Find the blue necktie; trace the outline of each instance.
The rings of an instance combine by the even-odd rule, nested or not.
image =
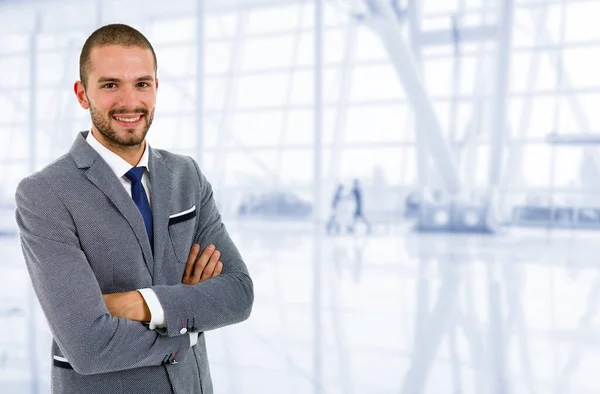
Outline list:
[[[132,198],[142,215],[150,243],[151,247],[153,247],[153,229],[152,214],[148,198],[141,180],[145,170],[145,167],[133,167],[124,175],[132,182],[131,190],[132,194]]]

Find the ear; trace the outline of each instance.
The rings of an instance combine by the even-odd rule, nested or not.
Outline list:
[[[74,85],[74,91],[78,101],[81,107],[85,109],[89,109],[89,103],[87,99],[87,97],[85,93],[85,89],[81,81],[76,81]]]
[[[159,81],[157,77],[155,80],[155,88],[158,89],[159,83]]]

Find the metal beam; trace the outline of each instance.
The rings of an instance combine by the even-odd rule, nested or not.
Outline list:
[[[427,148],[444,182],[447,192],[452,195],[458,194],[461,188],[461,184],[455,160],[447,141],[443,134],[442,129],[431,100],[427,92],[413,55],[405,41],[399,24],[395,21],[395,17],[390,17],[393,12],[386,3],[373,2],[372,6],[377,7],[377,11],[365,19],[365,23],[378,33],[387,51],[407,94],[407,99],[411,104],[421,126],[416,131],[427,140]]]
[[[488,210],[488,224],[493,224],[496,212],[494,208],[496,204],[498,193],[498,188],[502,172],[504,155],[504,150],[506,143],[508,107],[509,77],[509,70],[511,62],[511,52],[515,9],[514,4],[514,0],[506,0],[502,2],[502,11],[500,17],[500,30],[496,57],[495,82],[494,96],[492,103],[492,118],[490,134],[490,159],[488,171],[488,186],[487,199],[491,209]]]
[[[511,140],[513,142],[508,150],[507,161],[507,169],[504,175],[503,185],[520,186],[523,184],[523,173],[521,169],[523,162],[525,147],[523,144],[515,144],[514,141],[526,139],[531,119],[531,113],[534,96],[529,94],[526,99],[522,108],[518,125],[512,129],[514,129]],[[527,74],[527,85],[525,91],[530,94],[534,91],[541,58],[541,51],[535,51],[532,55],[532,57]],[[542,30],[546,22],[547,12],[547,8],[542,8],[538,14],[537,18],[533,18],[532,23],[536,26],[534,34],[534,45],[539,45],[542,40]]]
[[[332,141],[329,171],[326,178],[329,185],[334,184],[339,176],[339,171],[345,136],[348,117],[348,108],[350,104],[350,94],[352,86],[352,72],[356,55],[356,48],[357,26],[356,21],[350,21],[346,32],[345,41],[346,42],[344,54],[339,73],[340,85],[336,107],[336,115]]]
[[[322,339],[322,257],[324,222],[322,213],[323,207],[322,190],[323,184],[322,161],[323,121],[323,62],[324,16],[323,0],[314,0],[314,111],[314,139],[313,176],[314,180],[313,199],[313,253],[312,276],[312,304],[313,320],[312,331],[313,381],[317,382],[314,387],[314,394],[319,394],[323,393],[322,382],[322,362],[323,358]]]
[[[29,51],[29,120],[28,124],[29,146],[29,161],[28,172],[32,173],[36,170],[37,142],[37,62],[38,32],[41,19],[39,14],[34,15],[34,24],[33,31],[30,36]],[[35,294],[33,288],[30,286],[27,293],[28,303],[28,335],[29,339],[28,350],[30,362],[30,386],[32,394],[37,394],[40,392],[38,360],[37,351],[37,326],[35,317],[37,309],[37,303]]]
[[[51,1],[32,0],[28,1],[17,1],[6,4],[0,3],[0,34],[10,33],[23,34],[29,34],[36,29],[35,12],[45,13],[54,10],[58,7],[71,8],[89,5],[93,7],[92,0],[55,0]],[[139,0],[130,0],[126,2],[129,9],[135,9],[140,12],[129,15],[127,20],[131,23],[143,23],[149,19],[160,20],[188,17],[195,12],[196,0],[181,0],[168,2]],[[229,1],[222,0],[206,2],[206,12],[212,15],[235,12],[249,12],[256,9],[273,7],[298,6],[298,0],[233,0]],[[39,25],[39,33],[67,33],[79,28],[85,28],[85,25],[75,26],[67,26],[63,24],[53,23],[55,25],[50,27]],[[107,20],[115,16],[107,13]],[[121,3],[115,2],[110,2],[107,7],[113,3],[116,5]]]
[[[498,30],[497,26],[482,26],[480,27],[469,27],[461,28],[456,30],[452,29],[444,29],[419,32],[418,39],[419,45],[424,46],[440,46],[451,45],[456,39],[457,34],[460,41],[463,42],[476,42],[487,41],[494,39],[498,36]]]
[[[218,132],[217,136],[216,147],[220,149],[230,144],[231,139],[227,139],[223,130],[232,130],[233,116],[228,113],[234,114],[236,111],[237,99],[236,92],[239,80],[238,74],[242,67],[245,42],[238,40],[243,34],[246,29],[249,17],[247,12],[240,12],[237,16],[238,20],[236,26],[235,35],[236,39],[231,43],[231,55],[227,71],[228,78],[225,83],[224,92],[225,97],[218,121]],[[221,155],[215,155],[213,159],[213,166],[212,170],[217,179],[214,185],[216,190],[220,190],[221,186],[225,184],[227,156]]]
[[[303,4],[297,18],[297,33],[294,37],[292,57],[289,68],[287,79],[287,84],[286,95],[284,101],[284,105],[287,106],[291,105],[294,91],[294,78],[296,74],[292,69],[298,62],[299,51],[302,34],[302,21],[304,17],[305,8]],[[289,124],[290,110],[284,110],[282,113],[281,130],[277,139],[277,156],[275,168],[280,169],[282,166],[283,158],[286,151],[285,138],[288,133]],[[279,177],[275,177],[274,190],[277,191],[281,185],[282,178],[278,176]]]
[[[556,145],[588,145],[592,144],[596,145],[600,144],[600,133],[593,133],[571,134],[567,134],[561,135],[556,133],[552,133],[547,135],[546,140],[548,143]]]
[[[417,176],[419,199],[424,202],[426,195],[427,187],[429,184],[429,176],[430,158],[427,153],[427,149],[425,136],[421,131],[422,123],[415,112],[414,119],[414,123],[417,166]],[[421,73],[422,71],[422,51],[418,41],[418,36],[421,30],[421,4],[420,0],[409,0],[407,7],[409,35],[411,48],[413,52],[416,66]]]
[[[204,154],[203,156],[204,140],[204,83],[205,39],[205,27],[206,23],[205,12],[205,0],[197,0],[196,5],[196,47],[196,73],[195,106],[195,122],[196,134],[195,132],[196,141],[195,158],[201,168],[203,168]]]

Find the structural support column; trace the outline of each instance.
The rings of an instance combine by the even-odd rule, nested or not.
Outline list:
[[[196,133],[195,131],[196,143],[194,156],[200,167],[203,168],[204,129],[204,82],[204,61],[205,55],[204,47],[205,25],[205,0],[197,0],[196,7],[196,78],[195,101]]]
[[[427,151],[426,141],[422,129],[422,124],[419,119],[418,115],[415,110],[414,115],[415,122],[414,124],[415,136],[417,168],[417,176],[420,200],[423,201],[426,197],[427,186],[429,183],[429,166],[430,160]],[[420,18],[421,14],[420,9],[420,0],[409,0],[408,5],[409,34],[411,47],[415,58],[415,66],[418,67],[418,71],[422,74],[422,60],[421,47],[419,43],[419,36],[421,31],[420,22]]]
[[[497,51],[496,58],[496,68],[495,73],[496,77],[494,95],[492,103],[492,121],[490,125],[490,136],[489,141],[490,155],[490,159],[488,171],[488,191],[487,200],[490,204],[489,212],[493,213],[501,175],[502,171],[507,132],[507,115],[509,84],[509,71],[511,60],[512,33],[514,17],[514,0],[505,0],[501,2],[501,10]]]
[[[313,197],[313,281],[312,295],[313,299],[313,368],[314,394],[320,394],[322,385],[322,340],[322,296],[321,292],[322,272],[322,242],[324,230],[324,222],[322,212],[322,152],[323,120],[323,49],[324,31],[323,0],[314,0],[315,11],[314,18],[314,118],[313,181],[314,179]]]
[[[29,50],[29,110],[28,130],[29,142],[29,153],[28,173],[32,173],[36,170],[37,162],[37,88],[38,84],[37,77],[37,42],[40,25],[40,16],[36,13],[35,20],[35,25],[30,37]],[[28,290],[28,312],[29,316],[28,333],[29,345],[28,349],[30,364],[30,375],[31,394],[39,394],[39,383],[38,379],[39,375],[37,351],[37,329],[36,316],[37,306],[35,294],[31,285]]]
[[[454,157],[444,136],[433,105],[422,80],[415,57],[403,38],[400,26],[389,4],[382,2],[368,1],[371,16],[366,21],[379,35],[389,55],[407,95],[407,99],[411,103],[417,118],[417,134],[426,141],[426,147],[444,182],[447,192],[452,195],[459,194],[461,183]]]

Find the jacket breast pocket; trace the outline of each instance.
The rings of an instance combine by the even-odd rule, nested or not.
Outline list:
[[[194,206],[187,210],[170,216],[169,219],[168,228],[169,234],[176,257],[178,261],[184,263],[186,262],[191,248],[195,233],[196,223],[196,207]]]

